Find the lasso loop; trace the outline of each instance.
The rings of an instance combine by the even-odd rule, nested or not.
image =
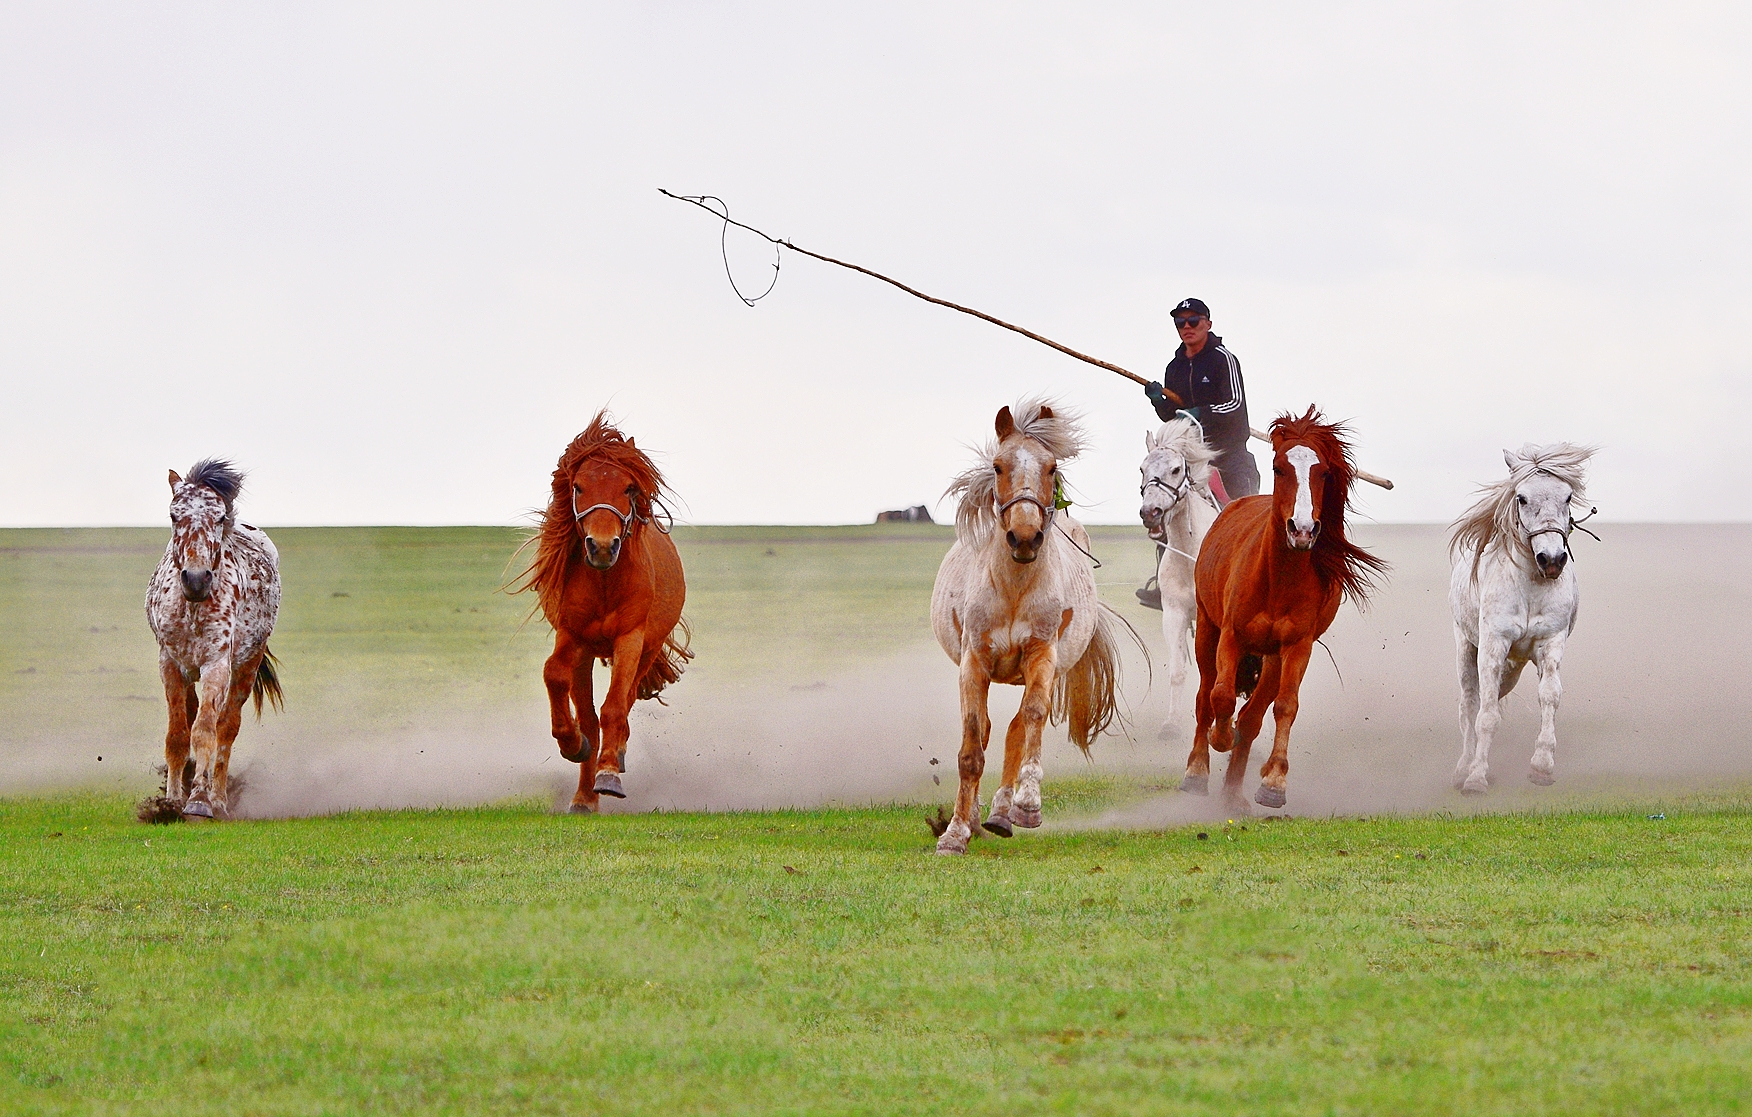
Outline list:
[[[726,202],[716,196],[702,195],[698,196],[678,196],[682,200],[691,201],[719,216],[723,222],[721,230],[721,253],[727,277],[734,292],[745,305],[752,308],[759,301],[771,293],[776,286],[781,264],[781,249],[775,240],[775,261],[773,265],[774,275],[766,290],[751,298],[742,292],[736,282],[728,259],[727,244],[728,230],[732,223]],[[717,208],[710,206],[707,202],[716,202]]]

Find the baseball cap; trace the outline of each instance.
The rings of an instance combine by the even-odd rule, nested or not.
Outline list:
[[[1208,307],[1202,300],[1195,298],[1188,298],[1183,300],[1172,309],[1171,314],[1194,314],[1209,318],[1211,313]]]

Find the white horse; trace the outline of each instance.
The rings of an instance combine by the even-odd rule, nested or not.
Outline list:
[[[225,818],[228,813],[227,783],[230,752],[240,727],[243,705],[253,696],[258,719],[265,698],[280,708],[281,690],[268,644],[281,596],[276,549],[265,533],[236,519],[235,502],[244,477],[225,461],[205,460],[195,465],[186,479],[170,471],[172,536],[146,596],[147,618],[160,646],[160,671],[168,705],[169,725],[165,741],[166,785],[164,798],[142,806],[142,817]]]
[[[1210,489],[1211,462],[1218,452],[1204,443],[1201,430],[1193,420],[1181,418],[1164,423],[1154,434],[1145,433],[1146,455],[1141,465],[1140,516],[1149,536],[1161,547],[1157,572],[1163,616],[1163,631],[1168,651],[1169,681],[1169,708],[1158,737],[1171,741],[1183,730],[1181,696],[1191,660],[1189,642],[1196,614],[1195,565],[1200,546],[1219,509]]]
[[[1500,700],[1513,690],[1525,665],[1532,661],[1539,676],[1540,728],[1531,762],[1529,781],[1544,786],[1554,782],[1555,719],[1562,690],[1559,672],[1566,642],[1575,624],[1580,596],[1567,541],[1575,521],[1571,507],[1585,502],[1585,469],[1594,449],[1559,443],[1503,452],[1511,476],[1483,488],[1480,500],[1452,525],[1450,602],[1454,617],[1461,693],[1459,707],[1462,746],[1454,784],[1470,795],[1487,791],[1489,753],[1501,719]]]
[[[977,821],[979,788],[991,726],[987,703],[992,682],[1024,686],[1022,703],[1006,734],[1003,776],[984,829],[1008,838],[1014,826],[1032,828],[1041,825],[1041,736],[1044,723],[1068,720],[1071,739],[1083,749],[1115,720],[1119,659],[1112,626],[1126,623],[1100,602],[1087,557],[1090,542],[1084,528],[1058,505],[1058,462],[1075,457],[1086,445],[1075,418],[1033,398],[997,412],[995,434],[976,464],[953,481],[947,493],[959,495],[955,541],[936,574],[931,613],[934,634],[959,669],[963,734],[958,760],[959,783],[953,816],[939,833],[938,854],[964,854]]]

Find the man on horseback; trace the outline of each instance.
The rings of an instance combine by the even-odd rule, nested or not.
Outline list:
[[[1211,491],[1222,505],[1237,497],[1258,494],[1261,479],[1247,444],[1251,432],[1239,360],[1224,346],[1222,338],[1212,334],[1209,307],[1198,298],[1183,299],[1170,313],[1182,343],[1165,369],[1163,381],[1146,384],[1145,393],[1164,423],[1181,413],[1197,422],[1207,444],[1218,452],[1213,464]],[[1147,608],[1161,609],[1160,593],[1154,577],[1135,593]],[[1178,407],[1168,398],[1170,393],[1182,401]]]

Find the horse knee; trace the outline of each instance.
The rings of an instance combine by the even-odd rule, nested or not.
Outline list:
[[[1019,711],[1024,722],[1033,728],[1045,723],[1050,713],[1049,703],[1044,697],[1036,696],[1030,696],[1024,700]]]
[[[978,781],[983,774],[985,759],[983,751],[975,749],[964,749],[958,757],[958,768],[959,774],[963,779]]]

